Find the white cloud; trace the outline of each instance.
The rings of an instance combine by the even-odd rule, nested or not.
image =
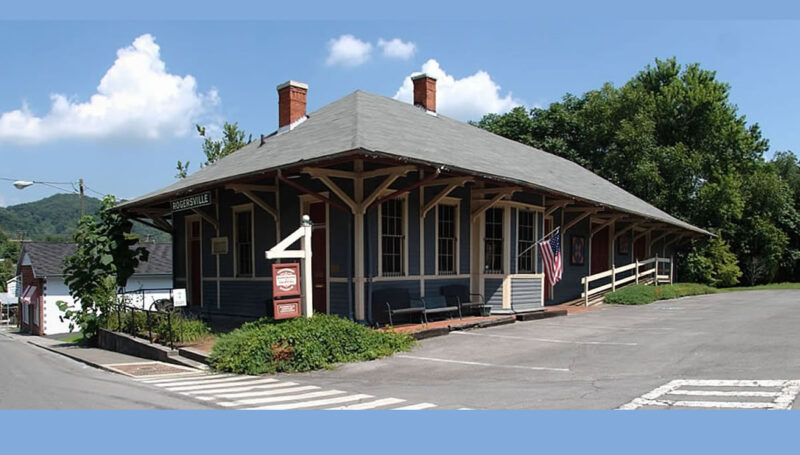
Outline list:
[[[152,35],[144,34],[133,41],[132,45],[118,50],[116,60],[101,79],[96,92],[85,102],[77,102],[62,94],[54,94],[50,96],[52,103],[50,111],[41,117],[34,114],[24,101],[20,109],[2,113],[0,117],[0,143],[37,144],[65,139],[156,139],[164,137],[184,136],[191,131],[194,122],[198,121],[220,102],[217,92],[213,89],[205,93],[198,92],[195,79],[192,75],[180,76],[168,73],[164,62],[160,57],[160,49]]]
[[[486,113],[504,113],[523,103],[513,98],[511,92],[507,92],[505,96],[501,96],[499,85],[493,81],[487,72],[480,70],[474,74],[460,79],[446,73],[435,59],[429,59],[422,67],[422,72],[437,78],[437,92],[436,99],[437,111],[454,118],[461,120],[478,120]],[[413,99],[413,84],[409,75],[404,79],[403,84],[397,91],[393,98],[411,103]]]
[[[385,57],[406,60],[412,57],[416,51],[416,45],[412,42],[404,42],[398,38],[387,41],[381,38],[378,42],[378,47],[382,49],[383,55]]]
[[[329,50],[329,54],[325,64],[332,66],[337,65],[350,66],[357,66],[362,64],[368,60],[372,50],[372,44],[362,41],[349,34],[345,34],[337,38],[330,40],[328,44]]]

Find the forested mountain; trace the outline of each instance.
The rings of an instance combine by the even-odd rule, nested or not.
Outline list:
[[[71,241],[80,216],[80,200],[77,194],[57,194],[37,201],[5,207],[0,207],[0,231],[4,232],[10,238],[19,238],[21,234],[26,240],[43,241]],[[159,242],[170,242],[170,235],[136,222],[132,231],[145,239],[155,240]],[[85,210],[87,214],[96,214],[102,201],[92,197],[84,196]]]

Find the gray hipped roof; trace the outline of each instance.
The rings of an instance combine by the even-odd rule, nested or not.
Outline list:
[[[530,186],[652,219],[704,234],[709,232],[677,219],[573,162],[441,115],[432,115],[410,104],[361,91],[357,91],[310,114],[307,120],[288,132],[267,138],[263,145],[254,141],[232,154],[169,186],[121,204],[122,209],[157,202],[215,184],[273,169],[314,161],[359,149],[369,152],[448,168]]]
[[[63,276],[64,260],[76,252],[76,243],[30,242],[22,243],[18,268],[22,265],[23,259],[26,255],[32,266],[35,277],[39,278],[57,276]],[[155,244],[150,243],[139,244],[149,250],[149,258],[147,262],[141,262],[136,269],[134,275],[172,275],[172,243],[166,243]]]

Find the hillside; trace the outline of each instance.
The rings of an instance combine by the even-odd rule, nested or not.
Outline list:
[[[16,238],[23,232],[25,239],[36,241],[70,241],[74,232],[80,216],[80,197],[75,194],[57,194],[37,201],[5,207],[0,207],[0,230],[6,233],[9,237]],[[149,237],[159,242],[170,242],[170,235],[134,221],[133,232],[145,238]],[[99,199],[87,196],[84,200],[86,213],[93,214],[97,212],[101,204]]]

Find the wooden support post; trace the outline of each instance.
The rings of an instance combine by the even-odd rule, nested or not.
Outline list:
[[[612,262],[611,272],[612,270],[612,276],[611,274],[612,282],[612,292],[616,291],[616,273],[615,266]]]
[[[655,267],[654,274],[655,278],[654,282],[655,286],[658,286],[658,282],[659,278],[658,279],[659,273],[659,262],[658,255],[655,256],[654,267]]]
[[[670,259],[670,264],[669,283],[672,284],[673,284],[673,275],[674,267],[673,269],[674,263],[674,256],[671,256]]]
[[[305,256],[302,261],[303,271],[302,270],[303,278],[302,282],[303,286],[303,291],[304,315],[310,318],[313,314],[313,295],[312,260],[312,223],[309,216],[303,215],[303,248]]]
[[[589,284],[588,280],[584,277],[583,281],[584,287],[584,306],[588,308],[589,294]]]
[[[635,284],[638,284],[639,282],[639,262],[637,258],[635,261],[636,266],[635,267]]]

